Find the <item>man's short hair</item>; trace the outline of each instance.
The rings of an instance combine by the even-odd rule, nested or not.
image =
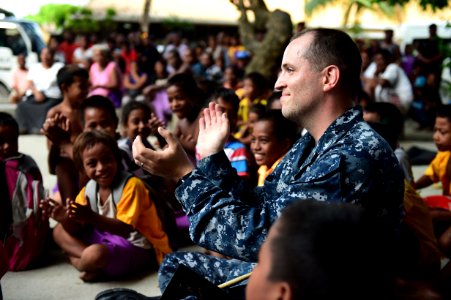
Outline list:
[[[360,89],[360,77],[362,61],[358,47],[348,34],[342,31],[328,28],[318,28],[314,29],[307,29],[293,36],[292,41],[308,33],[313,34],[313,40],[311,44],[304,54],[304,58],[307,59],[315,70],[319,71],[330,65],[336,65],[340,71],[339,85],[342,91],[355,97]]]

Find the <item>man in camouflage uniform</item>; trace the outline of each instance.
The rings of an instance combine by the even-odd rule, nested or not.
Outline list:
[[[136,162],[150,172],[178,180],[176,195],[190,219],[190,235],[194,242],[201,246],[234,258],[229,260],[216,258],[199,253],[175,253],[167,255],[159,273],[160,288],[164,290],[178,264],[182,263],[217,284],[251,271],[257,262],[258,250],[263,243],[271,226],[285,207],[293,201],[307,199],[353,203],[365,207],[383,222],[395,228],[402,219],[403,175],[389,145],[364,122],[360,110],[353,107],[360,83],[361,58],[358,49],[350,37],[341,31],[326,29],[311,29],[296,35],[285,50],[280,73],[274,88],[282,92],[281,101],[283,115],[306,129],[308,133],[299,139],[283,160],[266,180],[264,186],[249,191],[238,177],[222,150],[228,134],[228,120],[215,104],[211,104],[201,117],[198,144],[198,152],[203,158],[196,168],[190,165],[179,144],[169,132],[161,128],[160,133],[168,140],[168,147],[163,151],[156,152],[145,148],[139,138],[134,142],[134,157]]]

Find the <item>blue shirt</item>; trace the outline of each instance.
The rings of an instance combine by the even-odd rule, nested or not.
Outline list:
[[[344,202],[362,205],[375,215],[395,226],[399,224],[403,215],[402,205],[404,188],[402,172],[390,146],[363,121],[360,109],[352,108],[332,123],[316,144],[312,136],[307,133],[296,142],[272,174],[268,176],[263,187],[258,187],[252,190],[247,189],[234,170],[223,151],[205,158],[198,162],[197,168],[181,180],[176,190],[176,195],[190,219],[190,234],[194,242],[204,247],[241,260],[253,262],[257,261],[258,252],[268,233],[269,229],[285,207],[294,201],[305,199],[315,199],[319,201]]]

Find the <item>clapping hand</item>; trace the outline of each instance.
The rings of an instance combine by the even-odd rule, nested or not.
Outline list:
[[[203,114],[199,121],[199,134],[197,144],[197,151],[201,158],[214,154],[224,149],[224,146],[229,136],[230,130],[229,121],[225,113],[223,113],[220,106],[214,102],[210,102],[208,108],[204,109]]]
[[[54,116],[46,119],[41,130],[42,133],[46,135],[49,140],[55,145],[59,145],[64,142],[70,141],[70,137],[71,133],[70,131],[71,127],[70,124],[70,120],[61,114],[58,113]]]

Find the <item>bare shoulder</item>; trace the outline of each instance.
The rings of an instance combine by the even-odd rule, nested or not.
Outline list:
[[[62,104],[62,103],[59,104],[51,108],[47,113],[47,118],[49,118],[53,117],[57,114],[61,114],[63,109]]]

